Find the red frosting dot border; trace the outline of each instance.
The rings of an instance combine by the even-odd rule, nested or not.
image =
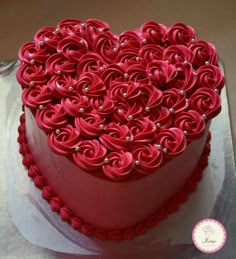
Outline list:
[[[59,214],[60,218],[68,223],[74,229],[84,234],[84,235],[102,240],[129,240],[134,238],[135,236],[143,234],[150,228],[154,227],[161,221],[167,219],[169,214],[177,212],[182,204],[188,200],[190,194],[195,191],[199,182],[202,178],[204,169],[208,166],[208,159],[210,152],[210,143],[211,135],[209,131],[204,149],[197,165],[188,181],[179,192],[160,209],[142,221],[129,227],[120,229],[113,229],[109,230],[100,228],[87,222],[86,219],[82,219],[78,216],[75,216],[71,210],[63,202],[48,183],[43,174],[37,166],[28,144],[25,129],[25,114],[23,113],[20,117],[20,124],[18,128],[18,133],[19,151],[23,157],[22,162],[28,171],[28,175],[34,182],[35,186],[41,189],[43,198],[48,202],[52,210],[53,211]]]

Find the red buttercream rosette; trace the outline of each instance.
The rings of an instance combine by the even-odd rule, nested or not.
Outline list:
[[[80,20],[71,18],[72,19],[65,19],[59,22],[57,28],[60,30],[55,32],[62,34],[61,35],[64,37],[70,36],[74,35],[81,36],[81,24],[82,22]]]
[[[127,48],[119,52],[117,56],[116,55],[115,63],[123,63],[127,66],[133,65],[134,64],[138,64],[140,63],[140,59],[138,55],[138,51],[137,49]]]
[[[163,59],[166,61],[167,61],[172,64],[175,64],[179,62],[187,62],[191,63],[193,60],[194,56],[191,50],[187,47],[183,45],[174,45],[167,47],[164,51],[163,55]]]
[[[114,110],[109,119],[109,121],[114,122],[120,124],[126,124],[127,122],[127,112],[130,108],[130,106],[128,102],[115,102],[115,105]],[[138,113],[141,114],[142,112],[142,110]],[[138,106],[141,107],[141,110],[142,108],[141,105]]]
[[[127,109],[128,110],[124,111],[124,118],[128,121],[132,120],[132,119],[140,117],[140,116],[143,112],[143,107],[141,103],[142,102],[138,102],[136,103],[128,103]],[[118,111],[119,113],[119,110]]]
[[[117,81],[121,82],[125,81],[125,67],[127,66],[123,66],[119,64],[111,64],[107,66],[107,68],[103,72],[100,77],[104,81],[105,85],[109,88],[111,83],[115,81]]]
[[[185,113],[185,111],[178,113],[174,119],[174,127],[181,129],[184,133],[188,141],[193,141],[198,139],[203,136],[205,129],[205,122],[202,116],[197,112],[193,110],[189,110],[187,111]]]
[[[61,99],[61,104],[65,112],[72,117],[82,116],[83,113],[87,114],[88,113],[92,110],[92,106],[91,108],[88,97],[83,95],[82,96],[77,93],[71,96],[65,97]]]
[[[181,89],[185,91],[183,92],[187,94],[188,97],[193,91],[196,86],[197,76],[195,75],[194,70],[191,64],[189,63],[183,64],[185,63],[178,63],[175,65],[176,71],[176,76],[174,80],[168,84],[168,87],[171,87]]]
[[[53,99],[51,92],[47,85],[41,85],[43,86],[38,85],[27,88],[24,88],[23,92],[22,93],[22,100],[24,105],[32,109],[36,109],[40,107],[42,107],[50,103]]]
[[[218,93],[211,89],[206,87],[201,87],[203,88],[199,88],[194,94],[193,93],[189,100],[190,107],[196,111],[206,119],[210,120],[219,114],[221,110],[221,99]]]
[[[120,125],[116,123],[112,122],[105,127],[104,134],[102,134],[99,138],[100,141],[107,149],[116,151],[117,150],[126,150],[129,146],[130,142],[133,140],[133,136],[130,133],[129,128],[125,125]]]
[[[81,25],[82,29],[81,30],[81,34],[83,38],[85,38],[88,43],[90,48],[92,49],[93,45],[93,43],[96,37],[101,34],[108,31],[109,29],[109,25],[106,23],[96,19],[88,19],[86,22]]]
[[[79,130],[74,128],[70,125],[66,125],[65,127],[60,128],[60,132],[52,132],[48,134],[47,139],[48,144],[51,149],[55,152],[62,155],[66,155],[70,154],[74,152],[76,147],[79,145],[79,137],[80,133]]]
[[[108,32],[106,32],[99,34],[95,39],[93,44],[93,48],[94,52],[96,52],[108,63],[112,63],[114,60],[117,54],[116,51],[117,48],[118,50],[118,40],[112,33]]]
[[[62,35],[56,33],[55,29],[56,28],[48,26],[50,27],[45,27],[41,29],[35,34],[34,39],[35,42],[37,46],[41,48],[45,48],[48,52],[55,52],[57,48],[58,42],[62,39]]]
[[[141,59],[142,64],[147,65],[151,62],[155,60],[162,60],[163,58],[164,47],[158,45],[152,44],[146,44],[148,45],[144,45],[139,51],[139,55]]]
[[[125,101],[128,96],[127,91],[128,91],[129,83],[128,83],[122,82],[117,82],[115,81],[110,83],[110,87],[109,89],[108,96],[115,102],[122,101],[120,102],[125,102]],[[130,83],[131,84],[133,84],[134,83]]]
[[[87,172],[99,171],[104,163],[104,160],[106,156],[107,151],[105,147],[101,144],[100,144],[98,140],[94,139],[90,140],[85,140],[80,142],[79,146],[78,151],[73,153],[73,158],[76,164],[83,170]]]
[[[194,57],[193,58],[193,65],[198,68],[199,67],[207,63],[208,64],[217,65],[218,63],[218,56],[215,49],[214,45],[213,45],[202,40],[199,40],[189,45],[189,48],[192,52]]]
[[[183,94],[181,94],[181,90],[174,88],[172,88],[172,89],[164,91],[163,94],[163,102],[162,102],[165,107],[167,107],[172,114],[175,114],[179,112],[187,109],[189,105],[185,95]]]
[[[126,72],[128,75],[127,77],[129,81],[138,82],[143,84],[147,84],[149,81],[148,77],[147,79],[146,67],[144,65],[140,64],[134,64],[130,66],[129,65],[126,71]]]
[[[157,168],[162,164],[163,158],[163,152],[159,150],[155,144],[144,144],[146,145],[141,145],[135,146],[135,147],[132,153],[134,161],[135,161],[135,172],[136,172],[143,175],[148,175],[154,173]]]
[[[22,88],[26,88],[30,86],[38,85],[42,85],[46,83],[48,79],[47,77],[47,73],[42,65],[32,65],[25,63],[26,64],[21,64],[17,71],[16,76],[19,83],[21,84]]]
[[[75,71],[75,64],[67,59],[61,54],[57,53],[53,54],[47,59],[47,60],[45,64],[45,68],[48,74],[53,75],[57,74],[58,75],[65,74],[70,75],[74,73]]]
[[[102,117],[106,117],[108,116],[114,111],[115,105],[114,101],[108,96],[104,97],[103,96],[99,98],[90,99],[90,103],[93,108],[95,109],[97,114]]]
[[[88,45],[86,41],[80,37],[74,35],[72,36],[68,36],[64,38],[58,43],[57,47],[57,51],[60,53],[67,59],[71,62],[78,62],[83,55],[88,52]]]
[[[143,84],[138,87],[139,92],[141,89],[141,95],[138,101],[141,101],[139,102],[143,104],[142,105],[147,113],[153,110],[157,110],[157,108],[161,106],[162,102],[162,95],[163,95],[162,91],[150,85],[144,84]],[[128,94],[128,98],[129,96],[129,88],[127,92]]]
[[[121,150],[122,151],[116,152],[111,152],[107,157],[106,163],[104,163],[103,168],[103,173],[110,179],[116,181],[120,181],[126,179],[131,173],[134,167],[132,154],[129,152],[125,152]]]
[[[165,34],[167,30],[167,29],[165,26],[154,21],[147,21],[149,22],[145,22],[141,27],[141,30],[140,28],[143,38],[147,41],[145,42],[144,40],[144,43],[155,44],[159,45],[162,44],[162,39]]]
[[[193,41],[195,41],[195,37],[196,38],[194,29],[190,26],[187,25],[183,23],[174,23],[168,30],[166,36],[170,45],[187,45],[187,46]]]
[[[197,85],[199,88],[203,87],[207,87],[217,91],[220,93],[225,84],[225,80],[223,75],[219,67],[212,65],[204,65],[198,69],[197,72]]]
[[[42,109],[38,109],[35,116],[36,118],[37,125],[46,132],[49,132],[54,131],[59,132],[61,127],[66,125],[68,122],[68,120],[65,112],[60,104],[51,105],[49,104]]]
[[[90,52],[91,53],[84,54],[80,59],[77,69],[77,74],[79,77],[82,73],[86,72],[90,72],[95,73],[99,75],[104,71],[107,65],[107,64],[100,55],[96,53]]]
[[[89,72],[84,72],[86,73],[81,74],[78,81],[77,86],[77,90],[78,90],[80,94],[88,96],[90,98],[95,98],[101,96],[103,96],[106,92],[106,87],[104,83],[100,77],[93,73]]]
[[[152,111],[148,114],[149,119],[155,123],[157,127],[157,128],[161,128],[168,129],[172,124],[172,117],[170,112],[169,109],[163,106],[162,105],[159,109]]]
[[[185,149],[187,145],[187,141],[183,131],[177,128],[171,128],[167,129],[161,129],[158,133],[156,142],[157,146],[158,149],[163,150],[163,151],[165,154],[165,156],[169,158],[179,155],[184,152]]]
[[[45,60],[46,61],[50,54],[44,49],[39,48],[32,42],[28,43],[27,43],[22,46],[19,51],[19,60],[22,62],[33,64],[37,63],[44,64]]]
[[[49,89],[51,90],[52,95],[56,98],[60,99],[65,96],[70,96],[75,94],[76,92],[76,85],[77,81],[70,76],[68,75],[63,74],[61,75],[55,75],[51,77],[47,84]]]
[[[119,39],[120,45],[122,50],[127,48],[132,49],[139,49],[141,45],[141,40],[136,31],[133,31],[129,30],[131,31],[126,31],[120,34]]]
[[[156,137],[156,125],[150,120],[146,117],[143,117],[145,118],[131,120],[128,124],[129,130],[131,134],[132,136],[133,134],[133,141],[135,144],[138,143],[149,143],[153,141]]]
[[[148,74],[151,81],[157,88],[161,88],[165,89],[167,88],[167,84],[170,84],[175,79],[176,75],[177,75],[175,66],[166,62],[161,60],[156,60],[158,61],[152,61],[152,62],[148,64],[146,69]]]
[[[105,119],[101,117],[94,113],[89,113],[82,117],[76,117],[75,120],[75,124],[76,128],[80,130],[82,135],[87,138],[92,138],[98,136],[99,136],[104,133],[105,123]]]

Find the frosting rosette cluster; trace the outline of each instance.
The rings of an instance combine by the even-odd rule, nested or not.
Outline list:
[[[34,35],[34,41],[23,45],[19,52],[20,66],[17,72],[17,78],[23,89],[22,98],[24,105],[29,108],[35,117],[37,124],[47,135],[48,144],[52,151],[65,156],[74,161],[82,170],[100,177],[114,181],[122,181],[136,179],[153,173],[170,159],[181,154],[191,142],[197,140],[203,136],[207,122],[217,116],[221,109],[220,93],[225,83],[224,77],[218,65],[218,57],[214,46],[198,38],[193,28],[182,23],[176,23],[168,28],[162,24],[152,21],[145,22],[139,29],[125,31],[119,35],[112,33],[107,23],[94,19],[90,19],[85,22],[75,19],[67,19],[62,21],[55,27],[44,27]]]

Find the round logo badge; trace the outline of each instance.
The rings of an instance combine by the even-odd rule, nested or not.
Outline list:
[[[227,236],[225,228],[222,223],[214,219],[210,218],[206,218],[198,222],[195,226],[192,232],[192,240],[197,249],[205,253],[213,253],[219,251],[224,245],[226,241]]]

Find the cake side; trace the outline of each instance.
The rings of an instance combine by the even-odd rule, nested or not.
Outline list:
[[[123,228],[137,223],[143,220],[162,207],[176,193],[181,189],[191,176],[200,158],[205,144],[209,126],[209,122],[206,128],[203,137],[196,141],[191,143],[181,155],[173,159],[152,174],[139,180],[120,182],[113,182],[105,179],[101,179],[81,170],[76,164],[66,157],[56,154],[49,149],[47,142],[47,136],[36,124],[35,119],[30,110],[25,108],[26,118],[26,131],[28,142],[37,165],[46,179],[48,183],[55,191],[72,212],[83,219],[92,224],[106,229]]]

